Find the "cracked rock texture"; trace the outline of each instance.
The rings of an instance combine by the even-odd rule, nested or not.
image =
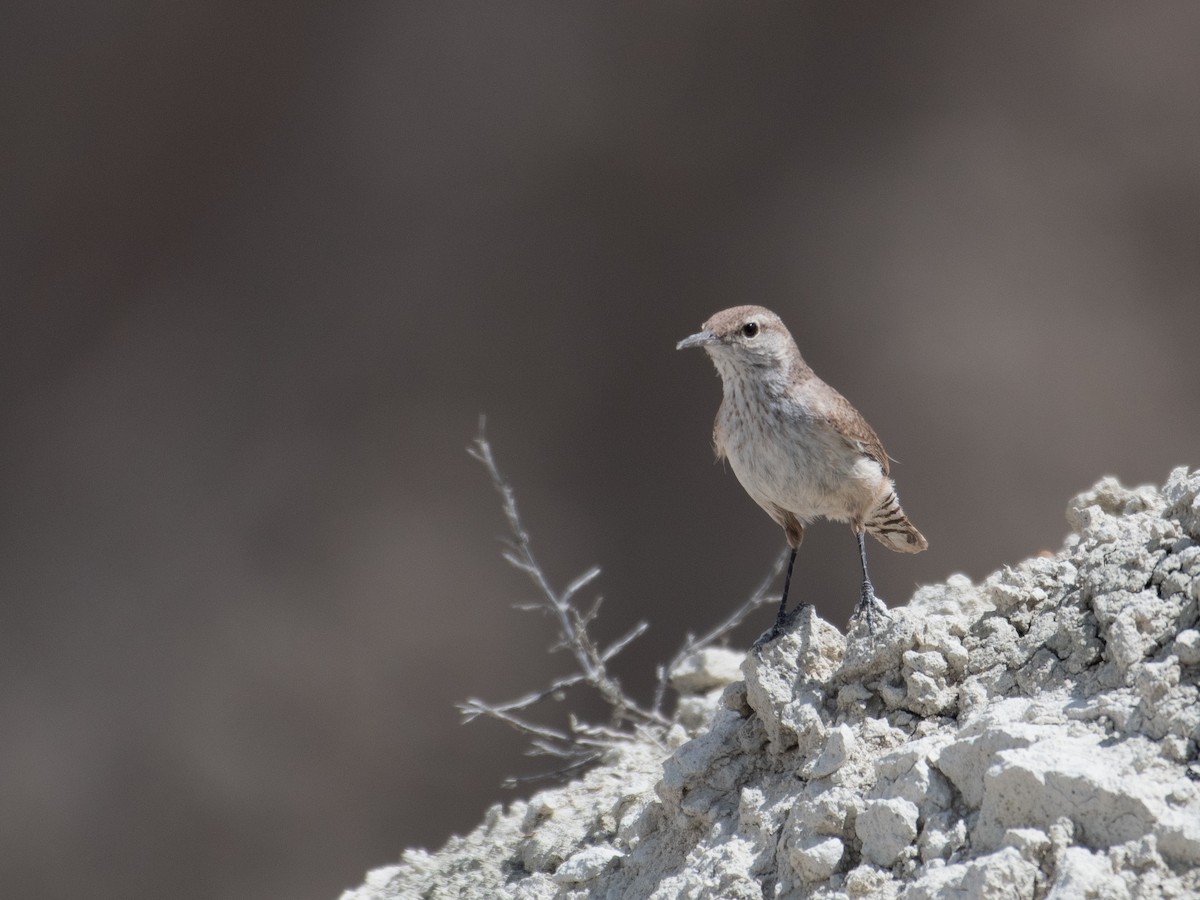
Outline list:
[[[1163,487],[1128,490],[1108,478],[1068,504],[1069,535],[1061,552],[1003,569],[977,586],[961,575],[921,589],[872,636],[857,628],[847,639],[808,608],[790,633],[740,661],[726,650],[704,650],[681,667],[675,683],[682,696],[677,724],[664,737],[615,747],[604,764],[573,783],[488,812],[474,833],[452,839],[440,852],[406,851],[398,864],[376,870],[341,900],[411,898],[1020,898],[1200,897],[1200,474],[1177,468]]]

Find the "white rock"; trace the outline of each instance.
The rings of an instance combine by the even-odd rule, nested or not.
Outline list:
[[[669,673],[671,685],[682,694],[701,694],[739,680],[741,676],[740,667],[745,654],[727,648],[711,647],[699,650],[687,656]]]
[[[394,865],[378,868],[368,872],[363,885],[355,890],[346,890],[340,896],[339,900],[375,900],[386,896],[385,890],[390,882],[403,871],[402,867]]]
[[[904,893],[905,900],[944,900],[948,898],[969,898],[973,900],[1034,900],[1036,887],[1037,867],[1024,859],[1016,848],[1005,848],[996,853],[963,863],[928,869]]]
[[[789,860],[793,869],[800,878],[807,882],[819,882],[824,881],[837,870],[844,853],[844,845],[841,839],[835,837],[815,838],[802,846],[789,848]]]
[[[1193,629],[1186,629],[1177,635],[1174,642],[1173,649],[1181,664],[1186,665],[1200,665],[1200,631]]]
[[[746,656],[742,666],[746,684],[747,702],[760,718],[768,736],[772,751],[781,752],[796,747],[805,754],[823,743],[828,727],[824,705],[827,685],[842,658],[843,638],[833,626],[816,617],[815,608],[810,606],[803,609],[791,631]]]
[[[806,777],[814,779],[823,778],[833,774],[845,764],[857,742],[852,729],[846,723],[833,728],[830,732],[824,748],[816,760],[805,772]]]
[[[1105,855],[1095,854],[1082,847],[1068,847],[1057,859],[1054,869],[1054,877],[1050,888],[1051,896],[1065,900],[1088,900],[1092,898],[1103,898],[1107,900],[1118,900],[1129,897],[1129,893],[1120,879],[1115,878],[1110,859]]]
[[[1031,861],[1035,860],[1052,847],[1050,838],[1044,831],[1033,828],[1010,828],[1005,833],[1002,839],[1002,845],[1015,848],[1021,853],[1023,858]]]
[[[854,900],[891,900],[898,895],[899,885],[894,881],[889,873],[868,864],[863,864],[847,873],[844,880],[845,895]]]
[[[856,833],[862,843],[862,855],[873,864],[883,867],[890,867],[905,849],[912,844],[918,833],[917,826],[919,811],[916,805],[910,801],[899,798],[867,801],[856,820]]]
[[[927,817],[918,840],[918,851],[922,862],[929,864],[942,863],[960,851],[967,844],[967,829],[965,820],[958,818],[952,810]]]
[[[397,865],[378,870],[342,900],[406,900],[411,897],[519,900],[573,900],[606,897],[862,900],[893,898],[1048,898],[1200,897],[1200,703],[1200,473],[1174,471],[1163,491],[1127,490],[1109,478],[1072,502],[1068,516],[1075,529],[1059,555],[1007,566],[976,587],[961,575],[918,591],[908,608],[894,608],[875,635],[860,627],[847,639],[808,608],[791,631],[742,661],[740,682],[729,651],[703,651],[675,669],[681,718],[671,726],[608,748],[604,763],[574,782],[489,811],[478,829],[433,853],[406,851]]]
[[[564,861],[553,874],[553,880],[560,884],[568,884],[588,882],[598,877],[613,860],[621,858],[623,854],[612,846],[599,845],[585,848]]]
[[[1001,751],[1031,745],[1044,736],[1053,734],[1053,730],[1043,726],[1021,723],[998,721],[994,711],[986,717],[978,718],[959,732],[957,739],[942,749],[937,755],[935,764],[963,795],[968,806],[977,809],[983,800],[984,776],[997,754]]]
[[[1149,774],[1138,776],[1139,754],[1127,744],[1102,747],[1100,735],[1083,738],[1050,738],[1025,748],[1001,751],[986,774],[976,836],[981,847],[997,847],[1009,827],[1047,827],[1066,814],[1075,825],[1075,836],[1091,847],[1102,848],[1154,833],[1164,858],[1186,865],[1200,865],[1200,803],[1188,798],[1179,810],[1167,800],[1172,785]]]

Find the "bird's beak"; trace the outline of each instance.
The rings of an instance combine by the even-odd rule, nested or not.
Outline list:
[[[711,331],[705,330],[692,335],[682,340],[677,343],[677,350],[700,346],[704,346],[716,342],[716,337]]]

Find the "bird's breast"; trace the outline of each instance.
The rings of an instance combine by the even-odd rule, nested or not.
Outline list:
[[[775,506],[792,512],[805,521],[822,516],[838,520],[857,517],[883,477],[878,465],[856,450],[824,420],[813,415],[803,404],[744,383],[728,383],[715,427],[716,443],[748,494],[769,513]],[[874,468],[870,472],[863,469],[864,460]]]

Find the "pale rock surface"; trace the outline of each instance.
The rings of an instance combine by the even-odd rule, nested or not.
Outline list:
[[[1177,468],[1163,488],[1127,490],[1110,478],[1070,502],[1067,515],[1072,530],[1061,552],[1006,568],[975,586],[962,575],[918,590],[906,607],[894,609],[873,638],[860,628],[846,638],[808,609],[789,634],[736,661],[729,651],[706,650],[688,659],[673,673],[681,709],[672,730],[613,748],[604,763],[574,782],[489,811],[478,829],[433,853],[409,849],[397,864],[376,870],[341,900],[500,898],[575,900],[586,898],[990,898],[994,899],[1200,897],[1200,474]]]

